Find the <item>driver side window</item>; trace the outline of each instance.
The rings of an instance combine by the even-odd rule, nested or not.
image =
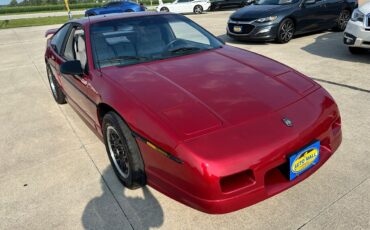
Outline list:
[[[55,52],[59,54],[61,53],[64,39],[69,30],[70,26],[70,24],[66,24],[60,29],[58,31],[51,39],[51,46],[54,50]]]
[[[69,61],[74,60],[78,60],[81,62],[81,66],[85,71],[87,68],[87,56],[86,52],[85,35],[84,30],[81,28],[74,28],[71,32],[68,38],[64,52],[64,58]]]

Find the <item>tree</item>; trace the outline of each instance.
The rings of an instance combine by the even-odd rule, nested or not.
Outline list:
[[[18,5],[18,4],[17,0],[11,0],[9,4],[9,6],[14,6]]]

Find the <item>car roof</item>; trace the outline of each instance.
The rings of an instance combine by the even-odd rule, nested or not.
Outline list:
[[[77,19],[71,20],[70,22],[78,23],[79,24],[86,25],[93,24],[99,22],[108,21],[118,19],[130,18],[137,17],[149,16],[168,15],[173,15],[173,13],[161,12],[149,12],[145,11],[143,12],[121,13],[116,13],[110,14],[100,15],[89,17],[85,17]]]

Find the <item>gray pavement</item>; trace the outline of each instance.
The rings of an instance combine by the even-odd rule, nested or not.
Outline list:
[[[268,56],[292,67],[318,80],[336,99],[341,110],[343,126],[343,142],[340,148],[330,160],[316,173],[300,184],[274,197],[250,207],[225,215],[207,215],[178,203],[149,187],[132,191],[122,187],[114,175],[103,145],[87,127],[69,105],[58,106],[54,101],[48,87],[43,56],[45,46],[44,31],[54,26],[0,30],[0,207],[0,229],[200,229],[370,229],[370,151],[368,145],[370,138],[370,55],[352,56],[342,44],[342,34],[327,32],[297,38],[285,45],[253,43],[245,44],[232,41],[224,35],[227,18],[230,13],[226,11],[215,14],[195,15],[189,16],[210,31],[226,40],[232,45]]]

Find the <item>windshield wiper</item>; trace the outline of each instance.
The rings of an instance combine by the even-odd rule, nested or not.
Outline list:
[[[179,48],[174,49],[170,50],[167,50],[171,53],[179,53],[191,51],[198,51],[202,49],[198,47],[181,47]]]
[[[142,61],[146,61],[150,58],[147,57],[137,56],[116,56],[114,57],[102,60],[99,61],[102,62],[107,62],[122,61],[133,60]]]

